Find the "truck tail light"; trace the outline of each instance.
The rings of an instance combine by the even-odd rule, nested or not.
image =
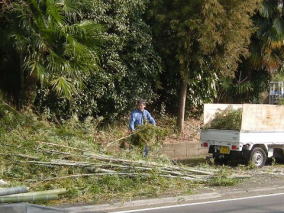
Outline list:
[[[232,145],[232,150],[237,150],[238,148],[238,146],[234,145]]]
[[[202,147],[208,147],[208,143],[206,142],[205,141],[202,145]]]

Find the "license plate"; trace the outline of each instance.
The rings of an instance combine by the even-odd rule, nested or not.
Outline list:
[[[228,146],[221,146],[220,149],[220,153],[223,154],[229,154],[230,152],[230,150]]]

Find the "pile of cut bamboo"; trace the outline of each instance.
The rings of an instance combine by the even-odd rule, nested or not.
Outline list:
[[[215,171],[211,169],[210,171],[202,169],[199,169],[182,166],[177,166],[170,164],[165,164],[143,160],[133,160],[118,158],[108,155],[99,154],[87,152],[87,151],[73,147],[63,146],[66,148],[74,152],[61,152],[54,150],[43,150],[41,151],[51,153],[59,156],[79,157],[84,161],[76,161],[59,159],[51,159],[48,161],[44,161],[36,160],[36,158],[30,156],[27,160],[18,161],[18,163],[37,165],[45,167],[68,167],[81,168],[81,173],[66,176],[48,177],[43,179],[27,180],[29,182],[49,181],[61,179],[94,176],[103,176],[112,175],[134,177],[140,176],[141,177],[150,177],[154,175],[169,178],[179,178],[187,180],[204,180],[213,176]],[[38,142],[47,146],[62,147],[62,145],[43,142]]]
[[[45,183],[54,185],[62,180],[69,179],[93,177],[99,178],[107,176],[125,177],[132,178],[154,178],[158,177],[167,178],[177,178],[192,181],[205,181],[216,174],[215,169],[191,167],[175,165],[169,162],[165,163],[152,162],[147,159],[137,160],[126,159],[104,154],[100,154],[76,147],[48,142],[38,141],[33,141],[33,147],[30,146],[28,152],[24,146],[23,149],[15,149],[12,147],[13,152],[4,152],[5,148],[4,142],[0,146],[3,146],[3,153],[0,153],[7,165],[12,167],[17,164],[23,171],[15,178],[10,180],[7,175],[7,180],[21,181],[24,184],[33,188]],[[60,189],[36,192],[28,192],[27,187],[0,189],[0,203],[18,202],[22,202],[57,199],[59,195],[67,191],[64,189]],[[37,175],[32,174],[34,170],[41,172]],[[53,171],[64,171],[57,173]]]
[[[0,203],[9,203],[22,202],[41,201],[51,200],[58,199],[58,195],[66,192],[66,189],[63,188],[59,189],[42,191],[32,192],[28,192],[28,188],[24,186],[17,186],[19,187],[1,188],[0,189]]]

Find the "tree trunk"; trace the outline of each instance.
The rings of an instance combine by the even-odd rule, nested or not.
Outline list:
[[[184,127],[185,108],[186,99],[187,89],[187,83],[182,77],[181,82],[179,98],[179,105],[178,112],[177,125],[180,133],[183,133]]]

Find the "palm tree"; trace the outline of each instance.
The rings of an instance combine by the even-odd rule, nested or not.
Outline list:
[[[282,64],[284,57],[284,15],[283,0],[264,0],[260,8],[258,14],[254,17],[254,21],[257,30],[255,34],[252,38],[251,53],[250,62],[254,68],[259,69],[264,69],[270,72],[277,70]]]
[[[78,0],[74,1],[70,0],[17,0],[12,2],[7,1],[1,5],[0,14],[1,25],[0,30],[1,37],[0,52],[2,56],[0,60],[0,77],[10,72],[14,72],[20,80],[21,90],[26,90],[30,83],[34,85],[39,82],[42,84],[48,84],[59,94],[69,98],[82,87],[83,80],[87,78],[90,73],[98,70],[98,55],[101,38],[102,27],[94,22],[89,17],[92,11],[96,6],[93,0]]]

